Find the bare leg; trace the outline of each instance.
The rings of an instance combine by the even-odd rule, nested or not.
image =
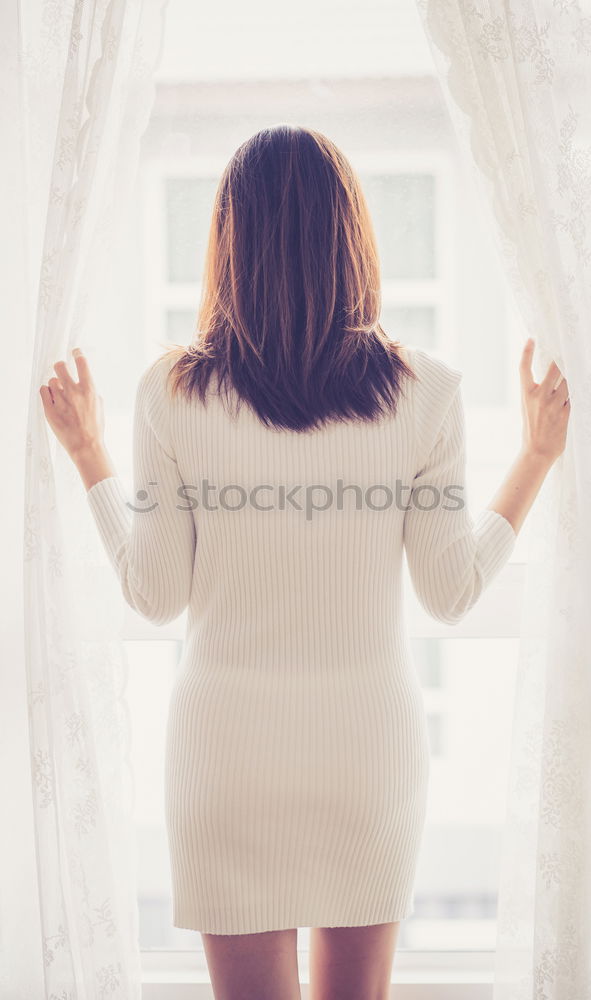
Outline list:
[[[301,1000],[297,959],[297,928],[251,934],[225,935],[202,933],[202,937],[215,1000]]]
[[[381,924],[356,927],[310,928],[310,1000],[387,1000],[390,994],[390,983],[395,949],[399,930],[400,921]]]

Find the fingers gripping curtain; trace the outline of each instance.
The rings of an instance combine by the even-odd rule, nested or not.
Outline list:
[[[129,764],[129,725],[125,699],[125,662],[118,636],[121,601],[107,571],[97,535],[89,520],[83,487],[71,462],[56,445],[44,419],[38,387],[54,374],[52,365],[76,346],[88,347],[87,322],[101,294],[101,267],[137,171],[139,144],[153,102],[153,71],[160,51],[164,9],[162,0],[101,0],[50,4],[38,0],[18,5],[18,72],[22,125],[28,300],[37,303],[26,444],[24,571],[26,675],[36,863],[45,997],[140,998],[140,977],[133,821],[133,782]],[[19,959],[36,962],[32,951]],[[7,983],[18,996],[18,981]]]
[[[531,513],[532,544],[526,581],[508,794],[508,811],[501,862],[494,1000],[580,1000],[591,997],[591,649],[591,448],[591,69],[591,11],[576,1],[518,0],[502,3],[474,0],[416,0],[461,148],[474,165],[508,276],[528,332],[537,340],[541,377],[553,357],[568,380],[572,406],[566,451],[554,466]],[[482,347],[494,352],[494,342]]]

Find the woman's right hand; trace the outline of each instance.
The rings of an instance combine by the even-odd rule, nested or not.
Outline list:
[[[522,437],[522,448],[525,453],[547,459],[549,463],[553,463],[565,449],[567,429],[570,412],[570,404],[567,381],[563,377],[555,389],[556,383],[562,373],[554,361],[552,361],[541,383],[536,383],[533,377],[531,364],[534,351],[534,341],[530,338],[525,344],[520,363],[522,416],[523,420]]]

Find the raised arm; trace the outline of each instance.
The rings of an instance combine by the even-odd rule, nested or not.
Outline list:
[[[530,337],[525,344],[520,362],[523,428],[521,449],[489,505],[473,523],[468,508],[465,483],[465,427],[459,375],[448,369],[435,365],[443,386],[447,383],[449,402],[427,458],[412,484],[411,507],[405,514],[404,539],[408,565],[417,594],[423,605],[432,616],[449,624],[459,621],[476,602],[482,592],[508,559],[519,531],[551,466],[564,450],[570,409],[567,383],[553,360],[539,385],[533,378],[531,368],[534,344]],[[447,500],[449,492],[460,499],[460,504]],[[431,510],[421,509],[431,505],[436,499],[438,505]],[[423,411],[429,412],[428,400]]]
[[[125,599],[141,616],[157,624],[164,624],[176,618],[187,606],[190,596],[196,540],[192,513],[177,509],[177,489],[182,483],[169,434],[169,407],[164,384],[166,361],[159,360],[142,375],[137,391],[134,416],[134,496],[128,498],[106,450],[103,439],[102,401],[96,392],[86,359],[81,352],[73,352],[80,380],[73,380],[64,361],[53,365],[57,374],[40,392],[48,422],[76,465],[86,487],[88,502],[109,557],[119,577]]]
[[[520,363],[522,414],[523,418],[521,447],[507,475],[498,489],[489,506],[502,514],[510,521],[516,533],[519,531],[550,468],[565,449],[570,407],[568,384],[555,362],[551,362],[541,383],[536,383],[533,377],[531,365],[535,343],[530,337],[524,347]]]
[[[464,411],[460,385],[458,380],[425,462],[412,483],[412,489],[404,519],[403,537],[407,561],[412,581],[419,600],[432,617],[449,624],[457,623],[476,602],[487,585],[506,562],[514,546],[516,535],[510,523],[498,512],[488,509],[481,512],[475,522],[471,517],[467,503],[465,477],[466,465]]]
[[[169,437],[167,407],[162,386],[162,372],[157,364],[144,373],[138,386],[134,418],[134,498],[128,498],[117,475],[102,479],[88,489],[87,498],[109,556],[119,576],[125,599],[140,615],[156,624],[164,624],[178,617],[189,603],[196,542],[192,512],[176,509],[181,504],[177,491],[182,482]]]

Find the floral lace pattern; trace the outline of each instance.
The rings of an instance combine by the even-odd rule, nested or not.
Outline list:
[[[532,543],[527,573],[508,794],[499,890],[495,1000],[589,1000],[591,996],[591,728],[589,724],[591,632],[589,597],[591,590],[591,334],[589,329],[591,273],[591,16],[577,0],[511,0],[501,5],[488,0],[416,0],[459,142],[477,168],[476,174],[512,288],[529,333],[536,339],[540,378],[553,357],[568,380],[572,406],[566,451],[553,467],[532,510]]]
[[[160,0],[98,0],[94,3],[38,0],[21,6],[18,71],[21,95],[30,234],[28,250],[29,285],[38,298],[26,446],[24,561],[27,699],[44,989],[47,1000],[80,997],[138,1000],[141,994],[133,807],[133,777],[129,762],[130,728],[125,694],[126,664],[118,634],[123,601],[88,511],[85,491],[69,458],[55,445],[43,414],[38,387],[54,374],[52,364],[76,345],[85,346],[85,321],[100,293],[101,264],[136,177],[140,141],[153,103],[153,71],[161,44],[164,3]],[[16,970],[11,981],[2,980],[7,996],[21,996]]]

